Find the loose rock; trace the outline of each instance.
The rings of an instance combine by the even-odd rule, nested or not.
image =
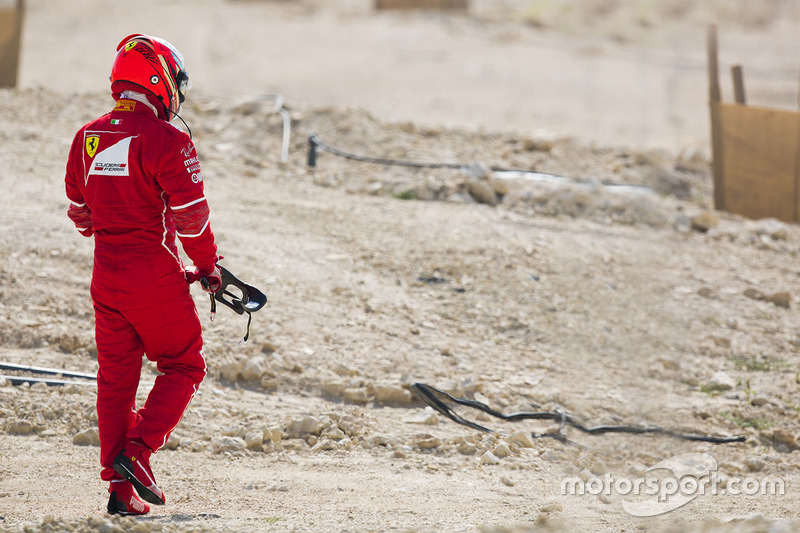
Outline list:
[[[439,438],[428,434],[421,434],[414,437],[413,443],[413,447],[421,449],[430,449],[437,448],[441,446],[441,442]]]
[[[797,440],[795,434],[786,430],[782,429],[777,429],[772,432],[771,436],[771,440],[777,444],[786,446],[789,450],[793,450],[797,448]]]
[[[494,448],[493,452],[497,457],[502,458],[509,457],[512,453],[510,448],[507,443],[501,442]]]
[[[369,399],[366,389],[360,388],[346,388],[343,394],[344,399],[349,402],[353,403],[362,404],[366,404]]]
[[[245,441],[247,449],[252,450],[260,450],[263,444],[264,439],[264,435],[263,431],[254,430],[252,431],[248,431],[245,436]]]
[[[704,233],[715,227],[719,224],[719,217],[713,211],[706,211],[691,218],[691,225],[694,230]]]
[[[481,457],[480,462],[481,465],[495,465],[500,463],[500,459],[495,454],[490,451],[486,451]]]
[[[322,422],[318,419],[308,415],[307,417],[294,419],[289,422],[286,427],[286,431],[288,438],[302,438],[308,435],[319,435],[323,428]]]
[[[778,292],[770,295],[766,298],[768,301],[776,305],[776,306],[788,309],[791,305],[791,294],[787,292]]]
[[[244,450],[247,446],[245,440],[238,437],[219,436],[211,439],[211,445],[212,453],[216,454],[220,453]]]
[[[376,385],[373,389],[374,399],[376,403],[388,405],[409,405],[412,401],[412,396],[409,390],[398,386],[388,385]]]
[[[470,194],[477,202],[493,206],[497,205],[498,201],[498,198],[494,188],[488,183],[484,181],[479,181],[469,180],[466,185],[467,189]]]
[[[24,419],[13,419],[6,422],[4,426],[7,433],[19,435],[26,435],[36,433],[36,426],[29,421]]]
[[[98,428],[94,427],[80,432],[73,436],[73,444],[80,446],[100,446],[99,432]]]
[[[510,436],[509,439],[510,442],[518,445],[524,448],[534,448],[534,440],[529,432],[521,431],[517,431]]]
[[[725,372],[717,372],[705,386],[706,390],[711,391],[719,391],[719,392],[731,390],[736,386],[736,381]]]

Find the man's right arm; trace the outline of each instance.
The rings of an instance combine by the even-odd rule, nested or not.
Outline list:
[[[200,167],[195,148],[188,136],[183,135],[173,139],[172,146],[162,155],[156,176],[159,184],[165,192],[176,227],[176,233],[186,253],[203,275],[214,274],[218,258],[214,236],[210,224],[210,215],[208,203],[205,197]]]
[[[82,130],[76,134],[71,147],[67,164],[65,177],[66,195],[70,201],[70,205],[67,212],[68,217],[72,220],[78,230],[83,236],[90,237],[93,232],[93,226],[90,208],[86,203],[82,192],[78,184],[82,177],[78,175],[76,171],[77,163],[74,159],[83,157],[81,144],[82,140]]]

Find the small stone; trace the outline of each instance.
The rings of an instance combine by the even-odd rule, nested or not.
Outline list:
[[[512,443],[516,444],[524,448],[532,448],[535,446],[533,438],[529,432],[522,431],[518,431],[510,435],[508,440]]]
[[[747,297],[756,300],[765,300],[766,296],[762,292],[757,289],[753,288],[748,288],[742,293]]]
[[[555,462],[560,460],[560,456],[551,450],[546,450],[541,456],[542,459],[549,462]]]
[[[318,419],[308,415],[307,417],[294,419],[289,422],[286,427],[286,432],[289,438],[301,438],[310,435],[319,435],[323,428],[322,422]]]
[[[786,446],[790,450],[796,449],[797,445],[796,436],[792,433],[786,430],[781,429],[777,429],[772,432],[771,439],[777,444]]]
[[[458,445],[457,451],[464,455],[473,455],[477,452],[477,447],[475,444],[467,442],[463,442]]]
[[[753,398],[750,403],[754,406],[759,407],[761,407],[770,403],[769,399],[763,396],[758,396],[754,398]]]
[[[502,458],[509,457],[512,453],[510,448],[507,443],[501,442],[494,448],[493,452],[497,457]]]
[[[789,309],[791,302],[791,294],[787,292],[778,292],[770,295],[765,299],[779,307]]]
[[[704,233],[715,227],[719,224],[719,217],[713,211],[706,211],[691,218],[691,225],[694,230]]]
[[[203,451],[207,449],[209,445],[209,443],[203,440],[196,440],[198,441],[193,441],[190,446],[190,450],[193,452],[199,452]]]
[[[346,388],[346,386],[343,382],[333,381],[331,382],[325,382],[320,384],[320,389],[323,395],[333,398],[338,398],[343,396]]]
[[[715,345],[721,348],[728,349],[731,347],[731,340],[726,337],[715,335],[711,335],[710,338]]]
[[[561,504],[556,503],[552,503],[544,506],[540,508],[540,512],[546,513],[557,512],[563,511],[563,508]]]
[[[552,152],[555,147],[554,141],[550,139],[529,139],[524,141],[524,149],[528,151],[537,151]]]
[[[490,179],[489,182],[490,185],[494,190],[497,195],[502,197],[509,193],[509,187],[507,182],[503,180],[495,179]]]
[[[336,449],[336,443],[331,440],[326,438],[322,438],[312,446],[312,451],[328,451]]]
[[[177,449],[180,445],[182,439],[174,434],[171,434],[169,438],[165,444],[164,448],[168,450],[173,450]]]
[[[59,347],[63,352],[68,353],[74,353],[82,346],[82,342],[78,336],[74,334],[68,333],[69,334],[62,335],[59,339]]]
[[[246,444],[246,448],[250,450],[261,450],[263,443],[264,439],[264,435],[263,431],[256,430],[252,430],[247,432],[244,439]]]
[[[344,432],[347,435],[351,437],[360,435],[364,433],[363,425],[359,421],[358,419],[351,415],[344,415],[339,419],[338,424],[338,428]]]
[[[271,437],[272,442],[281,442],[282,438],[283,429],[279,426],[275,425],[276,426],[270,426],[269,429]]]
[[[343,364],[339,363],[334,366],[332,370],[337,374],[341,376],[346,377],[358,375],[358,371],[350,368]]]
[[[373,388],[374,399],[376,403],[388,405],[409,405],[412,401],[412,396],[409,390],[398,386],[386,385],[378,385]]]
[[[98,428],[94,427],[80,432],[73,436],[73,445],[82,446],[100,446],[99,432]]]
[[[438,448],[441,444],[440,438],[427,434],[422,434],[414,436],[413,447],[421,449],[429,449]]]
[[[248,446],[244,439],[237,437],[219,436],[211,439],[211,445],[212,453],[217,454],[225,452],[242,451]]]
[[[278,380],[274,377],[265,374],[261,378],[259,382],[261,387],[264,392],[273,392],[277,391],[278,387]]]
[[[19,435],[28,435],[36,432],[36,426],[29,421],[24,419],[13,419],[6,422],[5,426],[5,430],[7,433]]]
[[[261,344],[261,349],[262,353],[267,354],[271,354],[277,351],[278,351],[278,347],[274,344],[270,342],[265,342]]]
[[[471,180],[467,182],[467,189],[470,194],[477,202],[493,206],[497,205],[498,201],[497,194],[490,184],[484,181],[479,181]]]
[[[713,375],[711,379],[705,386],[708,391],[719,391],[719,392],[731,390],[736,386],[736,381],[725,372],[719,372]]]
[[[765,466],[765,462],[761,458],[757,457],[749,457],[744,460],[744,465],[749,471],[753,472],[757,472],[762,470]]]
[[[322,437],[324,437],[334,441],[340,441],[346,438],[346,434],[342,430],[337,427],[329,427],[322,433]]]
[[[513,481],[508,478],[503,476],[503,477],[500,478],[500,481],[505,485],[511,487],[512,487],[516,484]]]
[[[349,402],[353,403],[362,404],[366,404],[369,399],[366,389],[362,388],[346,388],[343,394],[344,399]]]
[[[374,446],[389,446],[395,443],[395,438],[390,436],[384,435],[373,435],[368,441]]]
[[[266,370],[267,362],[265,355],[261,355],[247,360],[241,369],[241,379],[248,382],[254,382],[259,381]]]
[[[710,299],[717,299],[718,297],[717,293],[712,289],[708,287],[703,287],[698,290],[698,295],[705,298]]]
[[[282,439],[282,430],[280,426],[267,426],[262,431],[262,441],[269,441],[273,443],[280,443]]]
[[[680,370],[680,362],[676,359],[669,358],[663,357],[658,359],[658,360],[663,366],[667,370],[676,371]]]
[[[486,451],[481,457],[480,462],[481,465],[495,465],[500,463],[500,459],[496,455],[490,451]]]
[[[220,375],[224,381],[231,383],[237,382],[240,374],[241,366],[242,368],[241,362],[227,362],[218,365]]]

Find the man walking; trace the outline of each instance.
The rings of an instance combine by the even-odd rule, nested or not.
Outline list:
[[[101,478],[109,483],[108,514],[143,515],[151,509],[139,497],[155,505],[164,505],[166,497],[157,484],[149,463],[150,455],[162,447],[181,418],[206,374],[199,318],[189,291],[189,283],[206,277],[210,293],[218,290],[221,282],[215,240],[209,224],[209,207],[205,198],[199,163],[191,137],[169,123],[179,110],[190,82],[180,52],[167,41],[136,33],[120,41],[111,74],[111,92],[117,103],[113,110],[79,129],[73,141],[66,169],[66,194],[71,203],[67,214],[82,235],[95,238],[91,293],[96,321],[96,339],[99,365],[97,406],[100,441]],[[143,406],[137,409],[135,402],[143,355],[155,362],[160,373]],[[185,269],[176,247],[176,235],[196,269]]]

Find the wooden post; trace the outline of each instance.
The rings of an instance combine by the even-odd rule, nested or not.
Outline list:
[[[718,210],[726,209],[724,189],[722,130],[720,104],[722,99],[719,79],[717,27],[712,25],[708,27],[707,40],[708,73],[709,79],[709,95],[712,151],[714,182],[714,208]]]
[[[794,221],[799,223],[800,219],[800,143],[800,87],[798,93],[798,129],[797,144],[794,155],[795,156],[794,179]]]
[[[24,0],[17,0],[15,9],[0,9],[0,87],[16,87],[19,67],[19,61],[21,49],[21,38],[24,10]]]
[[[731,69],[734,93],[734,102],[740,105],[746,105],[745,89],[744,86],[743,71],[741,65],[734,65]]]

